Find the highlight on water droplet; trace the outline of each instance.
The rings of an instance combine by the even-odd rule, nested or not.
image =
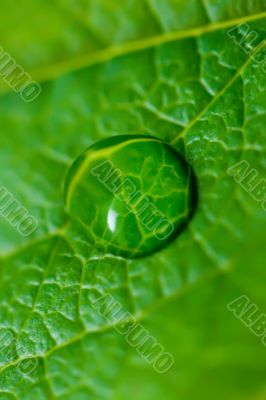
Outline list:
[[[125,135],[105,139],[93,145],[77,158],[71,167],[66,180],[65,191],[65,203],[67,211],[73,219],[83,226],[89,242],[101,251],[128,258],[144,257],[161,249],[169,243],[180,233],[191,217],[195,209],[197,200],[197,188],[195,176],[190,165],[183,160],[169,145],[156,138],[137,135]]]

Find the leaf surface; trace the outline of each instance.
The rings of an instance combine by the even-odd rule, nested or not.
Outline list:
[[[263,284],[265,277],[262,261],[266,254],[262,239],[265,228],[266,215],[260,204],[227,174],[227,169],[244,159],[264,177],[266,172],[265,151],[266,80],[264,69],[227,35],[228,28],[245,21],[259,34],[255,53],[258,58],[265,54],[265,6],[263,1],[224,1],[217,5],[212,1],[129,1],[111,6],[109,1],[59,2],[52,8],[49,1],[34,4],[28,0],[24,10],[37,15],[29,24],[19,21],[25,52],[14,41],[18,15],[14,12],[5,29],[11,32],[3,46],[37,78],[42,80],[42,95],[32,104],[24,104],[16,93],[5,93],[0,97],[1,146],[0,182],[39,220],[39,228],[31,238],[23,239],[2,217],[0,221],[1,282],[0,299],[1,333],[11,332],[14,338],[12,351],[0,357],[0,394],[2,399],[134,399],[189,398],[208,399],[261,400],[265,398],[265,349],[257,338],[227,310],[226,304],[245,292],[265,311],[266,305]],[[65,177],[72,162],[81,152],[97,140],[121,134],[141,134],[155,136],[171,144],[193,167],[198,180],[200,197],[197,211],[188,228],[165,249],[144,259],[128,260],[101,253],[90,246],[81,230],[64,212],[63,193]],[[96,313],[91,304],[95,296],[109,292],[150,331],[177,360],[173,368],[167,375],[158,376],[151,366],[145,363],[117,332]],[[20,361],[30,356],[38,359],[38,367],[30,377],[23,375],[18,367]],[[38,17],[46,27],[38,29]],[[14,9],[6,2],[7,14]],[[45,17],[53,22],[46,26]]]

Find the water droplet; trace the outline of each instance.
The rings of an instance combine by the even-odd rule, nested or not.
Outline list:
[[[191,167],[167,144],[158,139],[144,136],[119,136],[103,140],[93,145],[77,158],[71,167],[66,181],[65,194],[66,209],[73,219],[79,222],[84,228],[89,241],[97,248],[105,252],[129,258],[142,257],[155,252],[167,245],[184,227],[192,215],[196,205],[197,191],[195,177]]]

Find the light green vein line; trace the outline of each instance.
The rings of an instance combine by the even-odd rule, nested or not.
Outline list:
[[[226,271],[219,269],[214,270],[206,274],[193,283],[189,283],[183,286],[181,290],[179,289],[175,291],[169,296],[161,299],[151,306],[141,312],[139,315],[135,316],[137,322],[142,322],[152,314],[161,308],[178,298],[189,293],[191,291],[210,280],[223,275],[230,272],[230,270],[233,266],[231,264],[231,268]],[[48,357],[55,352],[60,350],[77,342],[84,339],[89,335],[98,334],[109,332],[114,330],[117,324],[105,325],[102,327],[90,331],[86,330],[59,344],[52,347],[48,350],[41,354],[37,354],[31,355],[31,357],[37,359],[41,358],[44,359]],[[0,367],[0,373],[6,369],[17,364],[25,359],[29,358],[29,354],[27,356],[11,361],[5,364]],[[132,317],[123,321],[128,322],[132,321]]]
[[[236,73],[228,82],[222,89],[221,91],[216,94],[213,98],[201,112],[194,117],[186,127],[186,128],[181,131],[169,144],[174,145],[178,140],[186,135],[186,134],[200,119],[215,103],[227,90],[241,75],[243,72],[252,61],[254,61],[254,55],[256,55],[260,50],[266,46],[266,39],[259,44],[259,45],[254,53],[253,57],[248,58],[247,60],[240,68]]]
[[[266,16],[266,11],[260,13],[229,20],[227,21],[219,22],[190,29],[166,33],[144,39],[134,41],[118,45],[114,45],[109,48],[97,51],[93,55],[89,54],[84,55],[68,60],[63,61],[40,68],[26,71],[37,81],[40,82],[51,80],[64,74],[73,71],[108,61],[116,57],[132,53],[157,46],[169,42],[193,37],[197,37],[210,32],[228,28],[232,26],[247,22],[265,18]],[[2,87],[0,95],[11,90],[7,87]]]
[[[75,188],[78,184],[87,170],[89,165],[94,161],[98,159],[104,159],[108,160],[108,156],[121,149],[126,146],[123,142],[112,147],[110,152],[109,148],[105,149],[101,149],[94,151],[88,150],[85,158],[72,180],[69,186],[67,195],[66,200],[66,207],[70,209],[71,199],[72,195]],[[139,138],[137,139],[132,139],[130,143],[139,142],[144,142],[157,140],[159,142],[161,141],[154,138],[145,138],[141,139]]]
[[[39,237],[37,237],[15,248],[10,250],[10,251],[0,254],[0,264],[2,261],[2,263],[8,260],[17,256],[26,251],[32,247],[39,245],[50,240],[56,239],[59,238],[64,238],[65,231],[66,231],[69,225],[69,221],[67,221],[62,227],[52,232],[50,232]]]

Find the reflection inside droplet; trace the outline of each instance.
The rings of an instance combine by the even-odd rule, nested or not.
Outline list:
[[[111,232],[115,232],[116,226],[116,222],[118,214],[112,209],[110,209],[108,213],[107,220],[108,226],[111,231]]]

